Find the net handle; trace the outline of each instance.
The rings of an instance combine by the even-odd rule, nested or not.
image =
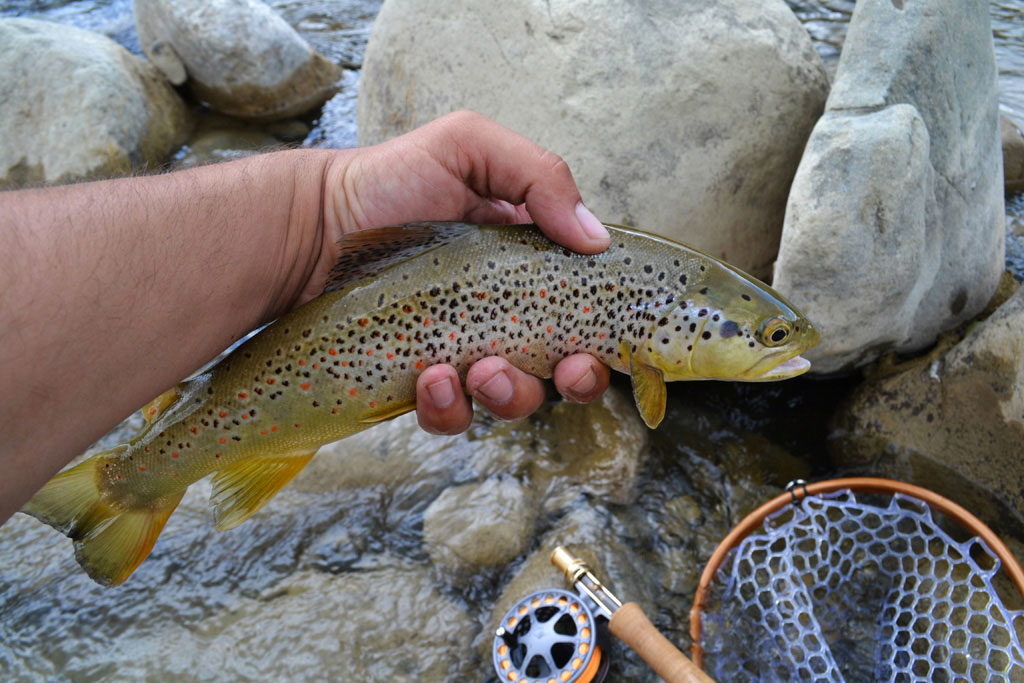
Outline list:
[[[758,507],[733,528],[718,546],[710,558],[701,576],[693,606],[690,612],[691,657],[696,666],[704,668],[704,652],[700,644],[702,632],[701,617],[710,593],[712,581],[729,552],[760,526],[768,516],[808,495],[814,495],[848,489],[856,493],[903,494],[919,499],[958,522],[974,536],[982,539],[999,559],[1005,572],[1024,597],[1024,571],[1001,539],[979,519],[960,505],[930,490],[901,481],[868,477],[849,477],[801,485]]]

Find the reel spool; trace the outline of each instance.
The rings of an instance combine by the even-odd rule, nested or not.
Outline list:
[[[495,670],[500,680],[519,683],[601,683],[608,669],[608,660],[603,657],[599,641],[599,623],[592,610],[579,595],[559,589],[550,589],[532,593],[517,602],[503,617],[493,640],[492,657]]]

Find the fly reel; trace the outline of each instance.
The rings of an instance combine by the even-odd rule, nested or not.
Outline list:
[[[550,589],[532,593],[519,601],[504,615],[493,640],[492,657],[496,673],[501,681],[520,683],[601,683],[608,669],[608,660],[603,657],[599,641],[603,638],[604,618],[599,622],[592,610],[578,594],[558,589]]]

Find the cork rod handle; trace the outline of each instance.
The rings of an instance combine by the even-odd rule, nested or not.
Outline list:
[[[609,631],[637,652],[667,683],[714,683],[713,679],[708,676],[662,635],[650,621],[636,603],[630,602],[616,610],[609,624]]]

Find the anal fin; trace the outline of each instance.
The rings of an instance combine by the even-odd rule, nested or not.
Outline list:
[[[280,455],[254,458],[238,463],[219,472],[212,478],[213,490],[210,501],[215,510],[215,526],[218,531],[233,529],[257,512],[293,478],[302,470],[315,454],[317,449],[309,451],[299,451]]]
[[[667,399],[667,390],[662,371],[652,366],[637,362],[627,344],[623,342],[624,347],[619,353],[628,356],[633,393],[635,402],[643,420],[648,427],[652,429],[656,428],[664,418]]]
[[[358,422],[369,424],[374,424],[392,419],[416,409],[415,400],[407,402],[395,405],[387,405],[378,410],[365,415]]]

